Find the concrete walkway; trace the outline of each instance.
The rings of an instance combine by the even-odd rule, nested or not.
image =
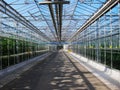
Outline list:
[[[16,79],[6,85],[2,88],[0,88],[0,90],[110,90],[109,88],[98,79],[81,65],[76,61],[72,60],[71,60],[61,51],[54,53],[47,58],[42,62],[38,63],[37,65],[33,67],[29,70],[21,75]]]

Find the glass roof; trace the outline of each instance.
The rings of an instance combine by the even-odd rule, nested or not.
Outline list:
[[[62,18],[62,23],[61,36],[61,40],[64,41],[68,40],[87,20],[103,5],[104,5],[107,0],[69,0],[70,2],[70,4],[65,4],[63,5]],[[28,20],[42,32],[48,37],[49,37],[51,41],[57,41],[57,37],[53,23],[48,6],[49,5],[39,5],[39,2],[46,1],[44,0],[3,0],[6,2],[11,6],[23,16]],[[53,5],[53,9],[55,9],[55,5]],[[57,19],[55,16],[55,20]],[[54,12],[56,11],[54,10],[53,10]]]

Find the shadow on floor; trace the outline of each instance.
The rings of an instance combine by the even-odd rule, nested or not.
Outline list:
[[[74,64],[77,64],[77,62],[73,61],[75,62],[69,61],[69,59],[61,52],[57,52],[59,53],[54,53],[54,54],[50,56],[45,60],[41,63],[41,62],[39,63],[35,66],[26,72],[13,81],[6,85],[1,89],[0,90],[110,90],[102,87],[100,86],[104,86],[101,83],[99,84],[97,79],[93,79],[96,78],[92,76],[91,73],[85,70],[81,69],[81,72],[80,69]],[[94,82],[92,84],[91,81],[88,80],[88,78]],[[81,66],[80,68],[82,68]],[[98,87],[100,88],[97,88]]]

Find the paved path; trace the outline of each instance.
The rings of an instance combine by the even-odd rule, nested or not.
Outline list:
[[[55,53],[50,56],[42,62],[39,63],[35,66],[31,68],[31,69],[24,73],[19,77],[6,85],[2,88],[0,90],[111,90],[106,86],[98,79],[94,76],[77,62],[78,61],[71,60],[61,51],[56,53]]]

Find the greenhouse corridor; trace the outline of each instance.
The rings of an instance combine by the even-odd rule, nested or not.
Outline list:
[[[0,90],[120,90],[120,0],[0,0]]]

